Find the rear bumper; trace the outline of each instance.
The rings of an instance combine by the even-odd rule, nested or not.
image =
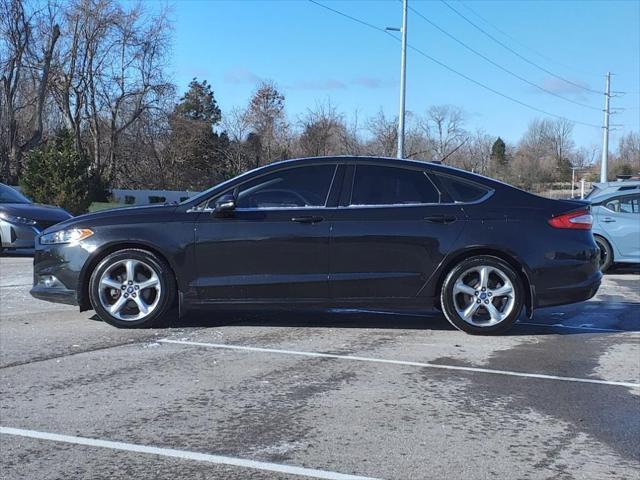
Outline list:
[[[545,290],[536,294],[536,300],[535,304],[536,308],[555,306],[580,302],[588,300],[596,294],[601,283],[602,277],[601,271],[595,271],[593,275],[583,282],[575,285],[565,286]]]

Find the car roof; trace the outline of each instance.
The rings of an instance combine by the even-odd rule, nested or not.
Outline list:
[[[331,156],[308,157],[278,161],[264,166],[265,171],[289,165],[299,165],[319,163],[323,161],[331,161],[344,164],[373,163],[387,164],[390,166],[401,166],[425,168],[426,167],[434,171],[438,171],[444,173],[450,173],[466,177],[471,180],[475,179],[482,180],[493,183],[503,183],[494,179],[451,166],[442,164],[438,161],[430,160],[406,159],[400,159],[395,157],[373,156],[337,155]],[[255,172],[260,169],[256,169],[250,172]]]

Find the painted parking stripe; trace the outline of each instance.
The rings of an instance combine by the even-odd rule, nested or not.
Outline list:
[[[372,478],[314,469],[251,460],[203,453],[120,442],[29,430],[0,426],[0,434],[10,435],[79,445],[140,453],[196,461],[233,466],[300,476],[331,480],[376,480]]]
[[[607,381],[596,379],[558,376],[543,374],[521,372],[473,367],[395,360],[347,355],[276,349],[235,345],[198,342],[164,339],[157,341],[162,343],[195,346],[200,347],[246,351],[323,358],[398,365],[447,370],[471,372],[519,377],[549,380],[615,386],[621,386],[631,388],[640,388],[640,383]]]

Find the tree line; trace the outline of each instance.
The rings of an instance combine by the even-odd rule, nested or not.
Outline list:
[[[167,67],[171,44],[171,23],[165,10],[150,14],[141,4],[126,7],[115,0],[71,0],[60,3],[54,1],[0,0],[0,182],[21,185],[35,200],[60,204],[75,212],[84,211],[91,200],[105,200],[110,188],[199,190],[250,169],[282,159],[309,156],[340,155],[368,155],[395,156],[397,141],[397,118],[381,112],[364,119],[355,112],[347,117],[328,99],[316,103],[294,119],[286,113],[286,97],[274,82],[260,81],[246,103],[222,113],[208,80],[194,78],[182,95],[168,78]],[[408,112],[405,146],[407,158],[435,160],[535,190],[537,185],[571,180],[571,167],[588,167],[598,164],[599,148],[577,148],[572,138],[573,124],[562,119],[539,119],[532,121],[520,140],[512,144],[482,130],[469,130],[464,109],[449,105],[434,105],[421,112]],[[612,174],[640,172],[640,135],[634,131],[622,136],[612,160]]]

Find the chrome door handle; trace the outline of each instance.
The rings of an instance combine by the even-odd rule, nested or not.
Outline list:
[[[601,220],[601,221],[605,223],[609,223],[616,222],[616,220],[610,217],[606,217]]]

